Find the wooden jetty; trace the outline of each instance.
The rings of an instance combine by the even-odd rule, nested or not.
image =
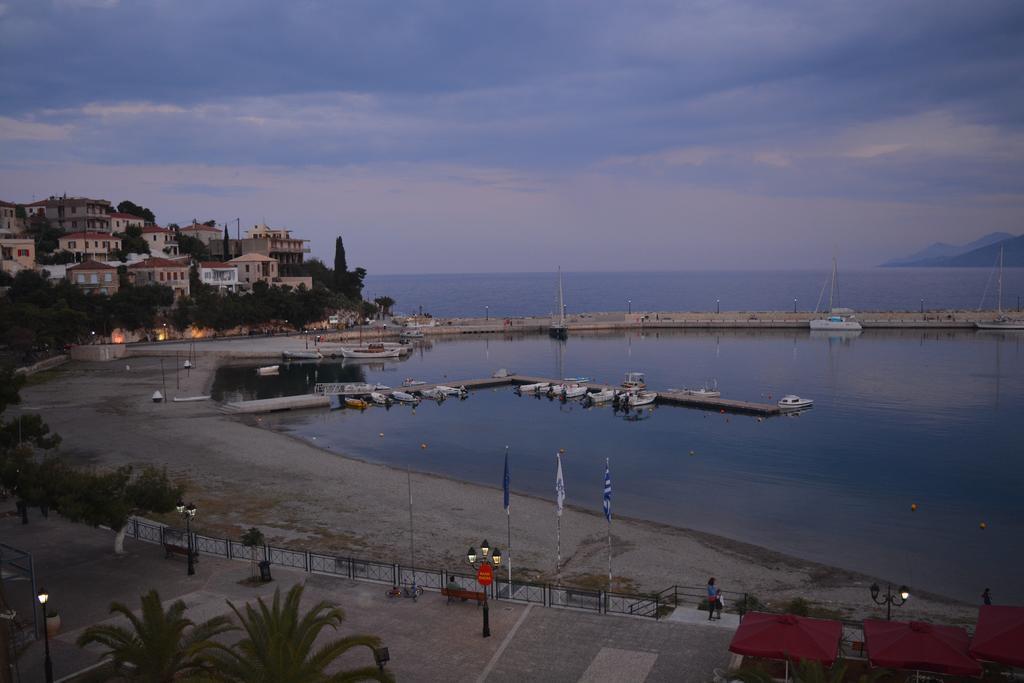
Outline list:
[[[316,385],[314,394],[281,397],[224,404],[223,411],[231,413],[261,413],[285,410],[328,407],[329,403],[328,395],[365,395],[369,391],[364,387],[355,386],[351,383],[325,383]],[[777,405],[692,395],[679,391],[658,391],[657,402],[699,409],[768,416],[778,415],[781,411]],[[448,380],[436,383],[396,387],[379,392],[388,395],[396,391],[415,392],[434,389],[438,386],[464,387],[469,390],[504,386],[542,383],[557,384],[565,383],[566,380],[520,375],[464,380]],[[622,389],[618,386],[595,382],[578,382],[592,390]]]

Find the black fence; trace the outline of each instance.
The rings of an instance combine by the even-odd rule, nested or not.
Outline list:
[[[452,581],[463,589],[478,591],[482,588],[477,582],[475,575],[372,561],[327,553],[295,550],[270,545],[248,546],[234,540],[211,537],[192,533],[193,552],[233,560],[248,561],[268,561],[274,565],[302,570],[306,572],[397,586],[415,584],[426,590],[440,591]],[[606,614],[614,614],[660,619],[679,606],[700,608],[702,599],[706,601],[706,590],[701,587],[673,586],[658,593],[644,596],[583,589],[520,581],[508,581],[496,573],[493,583],[484,589],[487,598]],[[137,540],[152,543],[186,547],[188,540],[185,530],[133,517],[127,535]],[[722,592],[728,606],[743,614],[746,610],[746,593]]]

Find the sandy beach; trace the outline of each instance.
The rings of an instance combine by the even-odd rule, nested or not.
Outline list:
[[[201,534],[238,536],[243,529],[257,525],[273,544],[335,552],[408,565],[410,558],[407,472],[325,450],[260,426],[260,418],[223,415],[212,401],[154,404],[149,397],[166,382],[170,397],[207,394],[218,363],[229,361],[228,351],[212,348],[200,352],[195,369],[174,373],[172,362],[154,357],[135,357],[107,363],[75,362],[37,376],[22,391],[22,405],[9,409],[8,420],[20,411],[38,412],[63,439],[62,451],[75,462],[103,466],[157,464],[188,485],[187,498],[200,508],[195,527]],[[617,518],[612,529],[614,588],[624,592],[654,592],[673,585],[702,586],[712,574],[725,591],[748,592],[776,607],[798,596],[851,618],[885,615],[872,604],[868,590],[873,578],[712,535],[643,521]],[[499,489],[413,472],[416,566],[455,569],[465,565],[465,549],[485,537],[506,551],[506,522]],[[512,561],[516,579],[555,580],[555,502],[516,494],[512,498]],[[607,570],[606,523],[601,515],[567,507],[562,518],[563,583],[603,588]],[[976,608],[938,596],[915,593],[898,617],[950,623],[973,623]]]

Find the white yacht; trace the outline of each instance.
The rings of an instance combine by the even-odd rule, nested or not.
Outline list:
[[[591,405],[595,405],[610,402],[615,398],[615,391],[611,389],[607,389],[605,390],[589,393],[584,397],[584,400]]]
[[[1015,320],[1010,318],[1004,314],[1002,307],[1003,261],[1003,248],[1001,247],[999,252],[998,267],[997,315],[994,320],[986,321],[980,321],[975,323],[976,327],[983,330],[1004,330],[1009,331],[1020,330],[1024,330],[1024,320]]]
[[[852,319],[853,315],[843,316],[847,313],[853,314],[849,309],[838,309],[833,306],[836,298],[837,282],[837,260],[834,256],[829,301],[829,317],[811,320],[809,324],[811,330],[828,330],[857,331],[862,330],[861,324]],[[819,305],[824,292],[824,286],[819,297]]]
[[[371,358],[375,359],[380,358],[398,358],[401,354],[401,350],[396,347],[387,348],[382,344],[371,343],[364,346],[352,347],[338,347],[343,358],[353,358],[362,359]]]
[[[808,408],[813,405],[813,400],[804,398],[794,395],[784,395],[778,402],[779,408],[783,410],[798,410]]]
[[[629,395],[627,402],[630,407],[638,407],[646,405],[653,404],[657,398],[658,394],[656,392],[648,391],[641,391]]]
[[[586,387],[582,385],[574,384],[566,385],[562,393],[562,396],[567,399],[571,399],[584,396],[587,392]]]

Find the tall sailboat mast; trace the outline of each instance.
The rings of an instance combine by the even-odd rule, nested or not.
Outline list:
[[[830,290],[829,309],[830,314],[834,307],[833,300],[836,286],[837,270],[837,259],[834,255],[833,260],[833,269],[831,286]]]
[[[1003,271],[1003,260],[1004,256],[1003,252],[1003,248],[1001,245],[999,255],[999,267],[997,283],[998,283],[998,298],[997,302],[998,314],[1001,319],[1002,316],[1002,293]]]
[[[560,265],[558,268],[559,292],[558,304],[559,306],[559,320],[560,324],[564,326],[564,306],[563,291],[561,271],[560,272]]]

